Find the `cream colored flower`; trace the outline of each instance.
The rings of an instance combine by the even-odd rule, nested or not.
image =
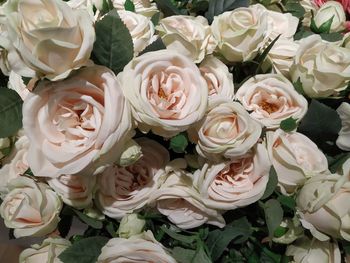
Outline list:
[[[203,203],[208,207],[219,210],[230,210],[246,206],[255,202],[261,198],[266,188],[268,180],[270,167],[271,165],[265,147],[261,144],[257,144],[256,148],[242,157],[233,159],[230,161],[216,165],[211,165],[205,164],[201,170],[197,170],[194,175],[194,185],[199,191],[201,195]]]
[[[222,157],[231,158],[240,157],[249,151],[257,142],[261,134],[261,125],[250,117],[247,111],[238,102],[234,102],[230,99],[217,96],[210,100],[207,114],[203,120],[195,127],[198,138],[195,142],[197,143],[196,149],[199,154],[204,157],[214,161],[219,161],[223,159]]]
[[[133,42],[134,54],[136,56],[150,44],[155,40],[156,40],[156,36],[154,36],[155,31],[154,26],[152,22],[148,17],[129,11],[124,11],[122,10],[117,12],[124,23],[128,29],[131,35]]]
[[[290,74],[293,82],[300,80],[304,91],[309,97],[328,97],[334,95],[338,95],[338,93],[346,88],[350,79],[350,50],[339,46],[337,44],[323,41],[319,35],[313,35],[301,40],[294,62],[290,70]]]
[[[27,159],[28,150],[29,146],[29,141],[26,136],[22,135],[18,139],[15,144],[13,150],[12,148],[11,154],[2,160],[2,166],[0,169],[0,197],[3,198],[9,192],[8,185],[11,180],[19,177],[27,171],[29,167]]]
[[[315,15],[314,20],[317,27],[319,27],[324,23],[331,19],[332,19],[331,27],[330,28],[330,32],[336,32],[341,31],[345,29],[346,15],[343,7],[342,4],[336,1],[327,1],[318,9]]]
[[[200,63],[206,55],[213,53],[216,46],[216,43],[211,33],[211,29],[206,18],[199,16],[195,17],[191,16],[175,15],[177,16],[172,16],[161,19],[156,29],[161,37],[163,42],[168,49],[176,51],[192,59],[196,63]]]
[[[204,116],[206,110],[208,97],[208,88],[205,79],[201,76],[198,68],[190,59],[185,56],[170,50],[160,50],[153,52],[148,52],[132,60],[118,76],[122,84],[121,87],[125,96],[132,106],[133,115],[138,125],[138,128],[143,132],[147,132],[151,130],[156,134],[165,137],[171,137],[185,130],[198,121]]]
[[[329,239],[328,235],[335,238],[341,238],[350,241],[350,205],[348,201],[350,197],[350,158],[343,165],[341,174],[321,175],[315,176],[307,181],[299,193],[296,200],[297,201],[298,213],[301,219],[302,224],[304,228],[309,229],[314,237],[321,241],[325,241]]]
[[[135,7],[135,13],[143,15],[150,18],[154,15],[159,12],[158,7],[157,9],[156,3],[151,0],[131,0],[133,3]],[[112,0],[113,6],[118,10],[125,10],[125,4],[126,0]],[[94,2],[100,2],[101,4],[97,5],[95,4],[97,8],[101,10],[102,9],[102,2],[104,1],[98,0]]]
[[[123,217],[120,223],[120,225],[118,229],[118,233],[119,237],[124,238],[128,238],[132,236],[140,234],[143,230],[146,223],[147,222],[143,219],[139,219],[137,214],[132,213],[134,214],[128,214]]]
[[[103,247],[100,255],[98,258],[97,263],[124,262],[134,263],[141,262],[173,263],[176,263],[176,260],[172,258],[166,250],[161,243],[157,242],[150,230],[139,235],[132,236],[128,239],[120,238],[114,238],[108,241],[108,243]]]
[[[238,62],[251,60],[257,55],[259,50],[263,47],[268,40],[269,35],[268,18],[266,10],[262,5],[257,4],[246,8],[244,7],[236,9],[232,11],[226,12],[214,17],[214,20],[211,26],[213,35],[218,44],[217,51],[227,60],[231,62]]]
[[[158,180],[170,158],[167,150],[161,145],[155,141],[145,138],[140,138],[135,141],[141,146],[142,156],[138,161],[131,165],[125,167],[115,166],[108,167],[98,178],[98,190],[96,196],[96,200],[99,207],[104,214],[112,218],[120,219],[127,214],[129,214],[141,209],[147,204],[151,195],[159,186]]]
[[[154,192],[150,199],[152,202],[156,202],[156,207],[160,213],[168,217],[169,221],[171,222],[181,229],[189,229],[201,226],[206,223],[221,227],[225,227],[225,222],[221,214],[217,210],[209,208],[206,205],[202,200],[200,195],[197,190],[193,188],[192,175],[179,168],[186,166],[183,159],[178,159],[169,164],[164,174],[160,178],[160,188]]]
[[[29,95],[23,104],[23,128],[31,143],[28,156],[28,162],[34,174],[41,177],[57,177],[61,175],[72,175],[80,173],[89,175],[99,172],[97,168],[102,168],[119,159],[124,144],[131,136],[131,115],[130,108],[121,91],[119,82],[113,72],[106,67],[98,66],[94,66],[81,69],[70,78],[57,82],[40,82],[34,92]]]
[[[282,193],[287,195],[292,194],[299,188],[303,186],[307,179],[322,174],[329,173],[328,168],[327,160],[324,154],[318,148],[316,144],[303,134],[296,132],[287,133],[280,129],[279,129],[274,132],[267,132],[266,136],[268,153],[271,161],[276,171],[278,179],[278,185]]]
[[[342,126],[341,130],[339,131],[339,135],[336,141],[336,145],[341,149],[345,151],[350,151],[350,104],[345,102],[344,102],[337,108],[337,112],[341,118]]]
[[[10,52],[16,52],[26,65],[33,71],[35,71],[35,75],[31,72],[17,72],[18,74],[28,77],[44,77],[53,80],[58,80],[67,77],[72,70],[86,65],[89,59],[95,39],[95,33],[90,15],[88,14],[86,10],[70,8],[64,1],[49,0],[44,3],[38,0],[9,0],[4,5],[4,13],[6,16],[6,29],[8,32],[8,36],[13,48],[8,50]],[[17,68],[12,68],[15,72]],[[21,74],[29,73],[25,75]]]
[[[217,96],[221,96],[226,98],[233,99],[234,94],[234,90],[233,77],[226,65],[214,56],[211,55],[206,57],[199,66],[200,72],[207,82],[208,85],[209,97],[210,98]]]
[[[293,244],[287,247],[286,255],[292,257],[293,257],[293,262],[298,263],[312,263],[316,262],[321,263],[341,263],[341,254],[338,245],[336,241],[332,242],[328,241],[322,242],[318,240],[314,239],[310,239],[305,236],[303,238],[299,239]]]
[[[45,184],[41,183],[37,183],[32,179],[25,177],[19,177],[19,178],[12,180],[9,185],[9,193],[7,194],[0,207],[0,212],[5,224],[7,228],[13,228],[15,237],[33,236],[40,237],[49,234],[55,230],[59,221],[60,221],[59,214],[62,207],[62,202],[56,193]]]
[[[308,104],[306,99],[295,90],[292,83],[287,79],[281,75],[275,74],[260,74],[262,75],[257,75],[249,79],[240,87],[235,96],[242,104],[245,109],[250,112],[250,116],[257,121],[268,128],[277,129],[280,125],[281,121],[291,117],[299,121],[300,121],[307,111]]]
[[[62,238],[48,238],[43,241],[41,245],[32,245],[31,248],[28,248],[23,251],[22,252],[19,257],[19,263],[37,263],[42,262],[63,263],[58,257],[63,251],[72,244],[67,240]]]

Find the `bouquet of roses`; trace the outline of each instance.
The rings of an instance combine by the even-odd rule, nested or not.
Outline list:
[[[0,6],[0,193],[1,203],[0,212],[11,238],[42,237],[42,242],[21,252],[19,262],[101,263],[106,262],[311,262],[343,262],[350,253],[350,41],[350,1],[301,0],[121,0],[7,0]],[[72,219],[81,221],[85,225],[86,231],[71,234]]]

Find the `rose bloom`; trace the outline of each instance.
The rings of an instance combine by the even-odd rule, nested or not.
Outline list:
[[[99,207],[104,214],[112,218],[119,219],[126,215],[144,207],[148,203],[149,197],[158,187],[158,178],[170,159],[168,151],[161,145],[155,141],[145,138],[140,138],[135,141],[141,146],[142,152],[142,157],[135,163],[125,167],[121,167],[116,165],[108,168],[98,177],[98,190],[96,196],[96,200]]]
[[[141,131],[147,133],[150,129],[156,134],[168,138],[188,129],[190,126],[198,121],[204,116],[207,105],[208,95],[208,88],[205,79],[202,77],[198,68],[190,59],[185,56],[170,50],[158,50],[160,51],[149,52],[133,59],[117,77],[121,80],[123,93],[132,106],[133,115]]]
[[[199,191],[201,195],[203,203],[208,207],[220,210],[231,210],[249,205],[255,202],[261,198],[265,191],[269,176],[270,165],[271,166],[266,149],[262,144],[257,144],[256,148],[241,158],[236,158],[226,162],[214,165],[205,164],[201,170],[197,170],[194,174],[194,185]]]
[[[53,190],[62,198],[63,202],[69,205],[78,209],[86,208],[92,204],[93,192],[94,187],[96,182],[96,176],[92,176],[84,175],[86,176],[78,175],[61,175],[56,178],[49,178],[48,183]]]
[[[173,263],[176,263],[176,260],[172,258],[163,246],[154,237],[151,231],[148,231],[138,235],[133,236],[127,239],[123,238],[114,238],[109,240],[107,244],[103,247],[100,255],[98,258],[97,263],[122,262],[134,263],[141,262]]]
[[[94,66],[81,69],[70,78],[57,82],[40,82],[35,90],[26,99],[23,106],[23,124],[24,130],[31,143],[28,156],[28,162],[35,176],[52,177],[81,173],[92,175],[96,169],[119,159],[123,145],[130,135],[131,125],[131,117],[129,105],[124,98],[117,80],[113,72],[106,67]]]
[[[342,170],[340,174],[321,175],[315,176],[308,180],[300,191],[296,199],[298,211],[303,227],[310,230],[311,234],[319,240],[324,241],[329,239],[329,236],[344,239],[350,242],[350,220],[349,216],[350,210],[350,205],[349,201],[350,195],[350,158],[342,165]]]
[[[156,28],[160,35],[164,44],[166,45],[167,49],[174,50],[192,59],[196,63],[200,63],[207,54],[212,54],[216,46],[216,43],[211,33],[211,29],[206,18],[199,16],[196,17],[190,16],[177,15],[164,18],[160,20],[159,24]]]
[[[199,154],[204,157],[214,161],[219,161],[223,159],[222,157],[228,158],[232,158],[241,156],[248,152],[257,142],[261,134],[261,125],[250,117],[248,113],[242,106],[242,105],[229,99],[220,97],[215,97],[209,101],[208,111],[205,117],[195,128],[195,132],[190,131],[190,138],[197,143],[196,149]]]
[[[133,3],[135,7],[135,13],[143,15],[150,18],[157,13],[159,13],[156,3],[150,0],[131,0]],[[126,0],[112,0],[113,6],[118,10],[125,10],[125,4]],[[102,10],[102,6],[103,1],[99,0],[95,0],[95,2],[101,3],[99,4],[94,3],[99,10]]]
[[[25,99],[30,92],[29,91],[26,87],[21,76],[13,71],[11,71],[9,75],[8,88],[11,89],[15,90],[21,98],[22,100],[26,100]]]
[[[297,132],[293,132],[287,133],[280,129],[279,129],[274,132],[266,132],[266,142],[270,160],[276,171],[278,179],[278,185],[282,193],[287,195],[292,194],[300,187],[302,187],[308,178],[324,173],[328,173],[328,165],[326,157],[318,148],[316,144],[312,142],[309,138],[302,134]]]
[[[337,112],[340,118],[341,118],[342,126],[341,130],[339,131],[339,135],[336,141],[336,145],[341,149],[345,151],[350,151],[350,103],[343,102],[337,109]]]
[[[24,249],[19,256],[19,263],[37,263],[42,262],[63,263],[58,257],[63,251],[72,244],[67,240],[62,238],[51,238],[51,237],[44,240],[40,246],[36,244],[31,246],[31,248]]]
[[[299,48],[295,57],[294,62],[290,70],[290,74],[293,82],[300,80],[304,91],[309,97],[327,97],[338,94],[342,90],[346,89],[350,79],[350,50],[339,46],[337,44],[323,41],[319,35],[312,35],[301,40]]]
[[[294,58],[299,47],[299,43],[290,39],[283,38],[279,38],[275,43],[271,49],[267,56],[267,58],[270,62],[272,64],[273,70],[275,73],[283,75],[289,79],[290,77],[290,67],[292,66]]]
[[[315,239],[312,240],[305,236],[303,238],[299,239],[294,243],[292,245],[288,246],[286,251],[286,255],[293,258],[293,262],[298,263],[312,263],[316,262],[321,263],[341,263],[341,254],[338,245],[336,241],[332,242],[327,241],[323,242]]]
[[[37,183],[32,179],[25,177],[21,177],[11,181],[9,185],[9,193],[7,194],[0,207],[0,213],[7,228],[14,228],[14,235],[16,238],[28,236],[40,237],[49,234],[55,230],[59,221],[60,221],[59,214],[62,207],[62,202],[56,193],[43,183]]]
[[[268,128],[279,128],[281,121],[291,117],[299,121],[306,114],[308,106],[307,100],[295,90],[292,83],[287,79],[281,75],[275,74],[261,74],[253,77],[248,80],[240,87],[235,96],[242,104],[245,109],[250,112],[250,116]]]
[[[337,0],[337,2],[341,3],[345,11],[347,11],[350,15],[350,1],[348,0]],[[328,0],[309,0],[315,5],[319,7],[323,6]],[[335,1],[330,1],[333,2]]]
[[[217,51],[227,60],[231,62],[238,62],[247,61],[253,59],[268,40],[268,18],[265,8],[260,3],[246,8],[244,7],[236,9],[232,11],[226,12],[214,17],[214,20],[211,26],[213,35],[218,44]]]
[[[133,42],[134,51],[135,57],[150,44],[155,40],[156,40],[156,36],[154,36],[155,29],[153,24],[150,18],[144,16],[130,11],[118,11],[119,16],[124,23],[128,29],[131,35]]]
[[[0,198],[4,198],[9,191],[8,187],[8,183],[13,179],[17,178],[24,174],[29,168],[27,160],[27,156],[29,145],[29,140],[25,135],[21,135],[16,142],[12,150],[10,155],[5,158],[1,161],[2,165],[0,169]]]
[[[169,164],[164,174],[160,178],[160,188],[154,192],[150,199],[150,202],[155,202],[157,208],[160,213],[168,217],[169,221],[171,222],[181,229],[189,229],[201,226],[205,223],[214,225],[220,227],[225,227],[225,221],[222,216],[217,210],[209,208],[203,202],[200,195],[197,190],[193,188],[192,175],[179,168],[187,167],[184,159],[178,159]]]
[[[219,95],[220,96],[228,98],[233,99],[234,93],[233,75],[229,71],[228,67],[222,62],[214,56],[210,55],[205,58],[199,66],[200,71],[202,75],[205,79],[207,81],[209,94],[209,98],[211,98]]]
[[[91,17],[86,10],[78,9],[71,9],[66,2],[62,1],[49,0],[44,3],[38,0],[18,0],[20,1],[10,0],[3,5],[6,18],[6,29],[8,32],[8,37],[14,48],[9,52],[16,52],[23,61],[32,71],[27,71],[25,76],[22,72],[16,72],[21,75],[28,77],[44,77],[53,80],[63,79],[68,76],[71,71],[86,65],[89,59],[95,39],[95,33]]]
[[[324,23],[332,19],[332,22],[330,28],[330,32],[337,32],[345,30],[346,15],[342,6],[341,3],[334,1],[327,1],[326,3],[321,6],[319,10],[318,9],[315,15],[314,20],[314,21],[317,27],[319,27]]]

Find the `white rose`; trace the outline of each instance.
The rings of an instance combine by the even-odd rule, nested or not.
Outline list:
[[[133,3],[135,7],[135,13],[145,15],[143,16],[150,17],[150,18],[154,15],[159,12],[156,3],[150,0],[131,0]],[[125,10],[125,7],[124,7],[126,0],[112,0],[113,6],[118,10]],[[100,5],[95,7],[99,8],[97,9],[102,9],[102,5]]]
[[[333,18],[330,29],[330,32],[336,32],[344,30],[345,28],[346,17],[344,9],[341,3],[334,1],[327,1],[326,3],[322,4],[322,5],[319,10],[317,10],[314,20],[317,27],[319,27],[324,23]]]
[[[299,121],[300,121],[307,111],[308,103],[306,99],[295,90],[292,83],[287,79],[281,75],[275,74],[261,74],[253,77],[248,80],[240,87],[235,96],[242,104],[245,109],[250,112],[250,116],[257,121],[268,128],[275,129],[280,126],[281,121],[291,117]]]
[[[89,59],[95,39],[95,33],[90,15],[85,10],[79,9],[72,9],[63,1],[50,0],[44,3],[38,0],[33,1],[25,0],[9,0],[4,5],[4,10],[7,20],[6,27],[9,39],[12,43],[14,48],[13,52],[17,52],[27,66],[35,72],[37,77],[45,77],[51,80],[55,80],[62,79],[68,76],[71,71],[86,65]],[[34,77],[34,74],[28,74],[27,77]]]
[[[255,202],[261,198],[264,193],[268,181],[270,166],[271,166],[266,149],[263,145],[257,144],[256,148],[251,152],[240,158],[236,158],[230,161],[216,165],[211,165],[205,164],[201,170],[197,170],[194,175],[194,185],[199,191],[202,198],[201,200],[209,207],[220,210],[230,210],[246,206]]]
[[[48,238],[43,241],[41,245],[36,244],[31,246],[31,248],[26,249],[20,254],[19,259],[19,263],[35,263],[42,262],[63,263],[58,257],[63,251],[72,244],[67,240],[62,238]]]
[[[142,233],[143,230],[146,223],[146,221],[138,218],[138,215],[133,213],[134,214],[128,214],[123,217],[120,223],[120,225],[118,229],[118,233],[119,237],[124,238],[128,238],[135,235]]]
[[[127,167],[113,166],[109,167],[98,177],[98,190],[96,196],[96,200],[102,212],[111,218],[120,219],[127,214],[132,213],[137,210],[141,209],[148,203],[149,197],[158,187],[158,179],[169,160],[170,159],[168,151],[161,145],[155,141],[145,138],[140,138],[135,141],[141,146],[142,152],[142,157],[135,163]]]
[[[14,236],[17,238],[27,236],[39,237],[49,234],[55,230],[59,221],[60,221],[59,214],[62,207],[62,202],[56,193],[45,184],[41,183],[37,183],[33,180],[26,177],[20,177],[9,182],[9,191],[0,207],[0,212],[5,224],[7,228],[14,228]]]
[[[122,166],[126,166],[130,165],[134,163],[142,157],[142,155],[141,146],[137,144],[138,143],[134,140],[130,140],[125,144],[123,152],[120,157],[119,164]]]
[[[159,24],[156,28],[164,43],[168,49],[176,51],[192,59],[196,63],[200,63],[207,54],[212,54],[216,46],[216,43],[211,33],[211,29],[206,18],[199,16],[195,17],[191,16],[175,15],[177,16],[171,16],[160,20]]]
[[[134,55],[136,56],[150,44],[155,40],[156,40],[156,36],[153,35],[155,31],[154,26],[152,22],[148,17],[129,11],[118,11],[119,16],[124,23],[128,29],[131,35],[133,41],[134,51]]]
[[[200,195],[197,190],[193,188],[192,175],[178,168],[187,166],[181,162],[185,160],[179,159],[169,164],[165,172],[160,179],[162,182],[160,188],[154,192],[151,198],[152,202],[156,202],[157,209],[162,214],[168,217],[169,221],[171,222],[181,229],[189,229],[201,226],[206,223],[221,227],[225,227],[225,222],[221,214],[217,210],[209,208],[203,202]]]
[[[119,82],[113,72],[106,67],[98,66],[92,66],[80,70],[68,79],[56,82],[40,82],[34,92],[27,97],[23,106],[23,124],[24,130],[31,143],[28,156],[28,162],[35,176],[48,177],[56,177],[63,175],[82,173],[90,175],[94,173],[96,169],[119,159],[123,145],[131,135],[131,115],[129,106],[122,93]]]
[[[219,161],[223,159],[222,157],[228,158],[232,158],[241,156],[248,152],[257,142],[261,134],[261,125],[250,117],[248,113],[242,106],[242,105],[227,98],[219,97],[214,97],[209,102],[208,112],[205,117],[195,128],[199,139],[193,138],[197,144],[196,149],[199,154],[204,157],[214,161]]]
[[[338,113],[342,123],[342,127],[340,131],[339,130],[339,135],[336,141],[336,145],[341,149],[345,151],[350,151],[350,104],[345,102],[343,102],[337,109],[337,113]]]
[[[208,97],[208,89],[206,81],[200,74],[198,67],[187,57],[170,50],[160,50],[158,51],[145,53],[131,61],[118,76],[121,81],[124,94],[131,104],[134,118],[138,124],[138,128],[145,133],[151,130],[156,134],[165,137],[171,137],[185,130],[204,116],[206,110]]]
[[[63,202],[71,206],[79,209],[87,207],[92,203],[93,191],[96,181],[96,176],[92,176],[86,175],[85,176],[79,175],[60,175],[59,177],[55,178],[48,179],[48,183],[53,190],[62,198]]]
[[[124,262],[134,263],[141,262],[173,263],[176,263],[176,260],[171,257],[170,255],[162,245],[161,243],[157,242],[153,235],[151,231],[147,231],[142,234],[133,236],[128,239],[120,238],[114,238],[108,241],[108,243],[103,247],[100,255],[98,258],[97,263]]]
[[[25,99],[30,92],[29,91],[26,87],[21,76],[13,71],[11,71],[9,75],[8,88],[11,89],[15,90],[22,99],[23,100]]]
[[[12,150],[11,154],[2,160],[2,166],[0,170],[0,197],[3,198],[9,191],[8,187],[8,183],[13,179],[20,177],[22,175],[28,170],[29,166],[27,160],[27,156],[29,145],[29,141],[27,137],[23,135],[16,142]]]
[[[313,176],[317,176],[322,173],[328,173],[328,166],[326,157],[318,148],[316,144],[312,142],[309,138],[302,134],[297,132],[293,132],[287,133],[280,129],[279,129],[274,132],[267,132],[266,136],[267,142],[267,147],[270,159],[276,171],[278,179],[278,185],[282,193],[287,195],[292,194],[300,187],[303,186],[307,179]]]
[[[350,204],[348,200],[350,199],[350,158],[343,165],[342,170],[342,174],[320,175],[313,177],[307,181],[299,193],[296,200],[298,211],[303,227],[310,230],[313,236],[322,241],[328,240],[330,236],[336,238],[341,238],[350,241]]]
[[[294,83],[299,79],[300,79],[305,93],[310,97],[327,97],[332,95],[336,95],[347,87],[350,79],[350,50],[329,42],[324,42],[319,35],[312,35],[301,40],[299,48],[295,57],[294,62],[289,72]]]
[[[268,23],[270,34],[269,36],[270,40],[273,40],[281,34],[280,38],[292,40],[295,34],[298,27],[299,22],[298,18],[289,13],[283,13],[270,10],[267,10],[265,7],[267,18],[268,16]],[[263,9],[260,10],[263,11]]]
[[[350,32],[349,32],[345,34],[344,35],[342,41],[342,46],[346,48],[350,49]]]
[[[318,7],[316,3],[316,1],[312,0],[301,0],[300,3],[300,5],[304,8],[305,12],[304,16],[302,20],[302,25],[306,27],[309,27],[311,23],[311,21],[313,14],[315,14],[319,8]]]
[[[268,60],[270,60],[271,63],[274,71],[275,72],[279,74],[283,74],[285,77],[289,78],[290,72],[290,67],[292,66],[294,58],[296,55],[299,45],[298,43],[292,40],[283,38],[279,38],[275,43],[271,49],[267,56]]]
[[[262,5],[259,4],[253,5],[247,8],[244,7],[236,9],[232,11],[224,13],[214,17],[214,20],[211,26],[213,35],[218,43],[217,51],[224,56],[225,59],[231,62],[238,62],[252,60],[258,53],[259,49],[261,49],[268,40],[268,17],[265,9]]]
[[[69,0],[68,2],[67,0],[67,5],[71,7],[73,9],[82,9],[87,11],[94,22],[96,20],[96,16],[94,15],[93,6],[94,5],[93,3],[97,0]]]
[[[209,94],[209,98],[215,97],[217,95],[231,99],[233,99],[234,93],[233,75],[229,71],[228,67],[222,62],[214,56],[210,55],[205,58],[199,66],[200,72],[207,82]]]
[[[322,242],[318,240],[314,239],[312,240],[305,236],[303,238],[299,239],[293,244],[287,247],[286,255],[292,257],[293,257],[293,262],[298,263],[341,263],[341,254],[338,245],[336,241],[332,242],[326,241],[327,242]]]

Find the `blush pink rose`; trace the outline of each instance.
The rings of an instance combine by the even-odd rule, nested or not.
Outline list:
[[[82,69],[69,78],[58,82],[40,82],[35,90],[26,99],[23,106],[23,124],[24,130],[31,143],[29,149],[28,162],[35,176],[56,177],[61,175],[82,173],[93,174],[96,169],[119,159],[123,145],[130,135],[131,125],[131,118],[130,109],[122,93],[115,75],[112,71],[105,67],[99,66],[95,66]]]
[[[165,137],[171,137],[180,132],[187,130],[189,126],[200,120],[204,115],[206,110],[208,98],[208,87],[206,82],[195,63],[185,56],[174,51],[166,50],[161,50],[153,52],[149,52],[138,57],[131,61],[117,77],[121,79],[123,93],[132,106],[133,116],[142,132],[147,132],[151,130],[156,134]]]

